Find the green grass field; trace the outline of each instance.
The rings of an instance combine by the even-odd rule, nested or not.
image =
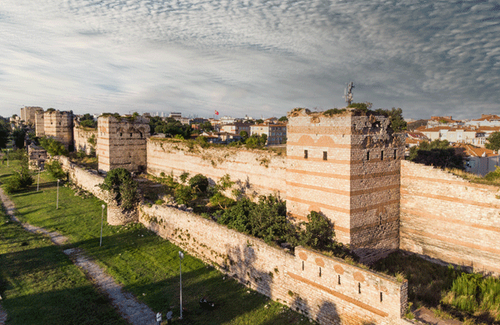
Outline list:
[[[52,247],[56,252],[69,247],[81,247],[129,291],[157,312],[165,313],[171,309],[176,319],[179,315],[179,266],[178,247],[152,233],[139,224],[120,227],[104,225],[103,234],[103,246],[99,248],[99,242],[101,215],[101,201],[93,197],[87,198],[77,197],[69,187],[60,186],[59,209],[56,211],[56,182],[42,172],[39,192],[36,191],[36,183],[27,191],[10,195],[17,208],[17,215],[22,221],[51,230],[57,231],[70,238],[70,243],[62,248]],[[192,256],[186,255],[182,265],[183,287],[184,324],[309,324],[305,317],[243,286]],[[201,310],[198,301],[203,297],[215,302],[218,307],[212,311]],[[11,168],[0,164],[0,182],[4,182],[16,164],[11,161]],[[10,315],[12,306],[4,303],[5,308]],[[30,273],[37,271],[26,265]],[[47,263],[51,263],[52,258],[48,257]],[[29,309],[29,305],[25,304],[23,308]],[[68,312],[74,311],[70,306]],[[46,240],[47,246],[51,247]],[[23,265],[18,266],[23,269]]]

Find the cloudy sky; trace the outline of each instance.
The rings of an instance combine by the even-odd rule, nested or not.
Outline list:
[[[118,112],[162,112],[181,111],[185,115],[210,117],[216,109],[223,115],[260,117],[281,116],[294,107],[305,107],[320,110],[345,106],[344,89],[349,81],[355,82],[354,102],[373,102],[374,108],[401,107],[408,118],[424,118],[433,115],[451,115],[458,118],[474,118],[483,113],[500,113],[500,1],[409,0],[401,1],[376,0],[46,0],[0,0],[0,115],[11,116],[24,106],[39,106],[83,113]]]

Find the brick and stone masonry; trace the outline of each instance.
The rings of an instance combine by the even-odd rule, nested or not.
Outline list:
[[[321,212],[334,224],[337,240],[347,244],[366,262],[374,261],[399,248],[399,215],[400,161],[403,151],[402,140],[393,134],[389,127],[389,119],[381,116],[367,115],[348,110],[342,113],[329,115],[323,112],[312,113],[306,109],[295,109],[288,114],[288,126],[286,184],[287,211],[292,218],[307,221],[306,216],[312,211]]]
[[[43,115],[43,108],[39,107],[34,107],[24,106],[26,107],[21,108],[20,116],[21,120],[23,120],[26,125],[35,126],[36,122],[36,114],[40,114],[41,112]]]
[[[73,111],[63,111],[50,109],[46,111],[45,110],[43,119],[44,123],[44,135],[50,137],[51,137],[60,142],[68,149],[73,145]]]
[[[74,125],[73,132],[74,135],[75,151],[82,151],[89,155],[94,151],[96,152],[98,133],[97,129],[87,128],[80,126],[78,122],[74,121]],[[89,141],[89,139],[94,139],[92,140],[96,142],[93,146]]]
[[[475,184],[440,169],[413,163],[408,161],[403,161],[402,166],[400,248],[426,257],[430,257],[444,263],[452,263],[465,266],[477,272],[489,273],[500,275],[500,187]]]
[[[99,160],[98,165],[99,171],[109,171],[116,168],[124,168],[132,172],[145,171],[147,162],[146,140],[150,133],[149,119],[140,116],[132,117],[117,117],[110,115],[101,115],[98,119],[98,137],[97,144]]]

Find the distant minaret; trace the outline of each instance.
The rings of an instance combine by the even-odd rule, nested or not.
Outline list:
[[[346,101],[348,107],[352,102],[353,98],[352,89],[355,88],[353,82],[349,82],[347,86],[347,90],[346,88],[345,91],[344,97]]]

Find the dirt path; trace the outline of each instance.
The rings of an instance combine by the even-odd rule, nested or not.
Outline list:
[[[416,319],[424,323],[424,324],[437,325],[462,325],[462,322],[458,320],[444,320],[436,317],[432,311],[425,307],[422,307],[417,310],[414,313]]]
[[[156,324],[156,314],[146,305],[136,300],[132,294],[123,291],[121,285],[116,282],[113,278],[104,272],[92,259],[87,256],[83,250],[74,248],[64,250],[64,253],[69,256],[73,263],[82,269],[92,280],[95,286],[101,291],[106,293],[110,299],[113,306],[119,311],[120,315],[130,323],[136,325],[152,325]],[[15,208],[14,204],[0,187],[0,198],[7,212],[11,219],[21,224],[27,230],[34,233],[42,233],[50,237],[51,241],[57,245],[64,245],[68,240],[68,238],[56,232],[50,232],[42,228],[21,222],[14,214]],[[7,315],[0,305],[0,325],[4,325]]]

